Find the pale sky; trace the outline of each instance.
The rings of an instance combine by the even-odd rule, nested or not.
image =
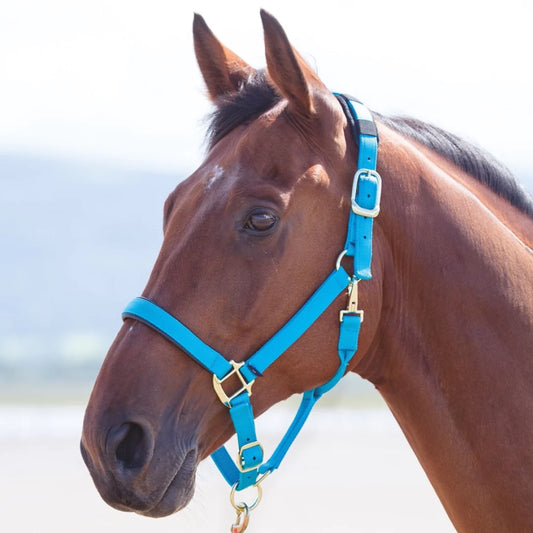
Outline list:
[[[460,134],[488,149],[518,173],[532,167],[533,89],[533,9],[531,0],[479,1],[366,0],[308,2],[239,0],[234,2],[167,0],[140,1],[126,0],[3,0],[0,6],[0,153],[21,152],[110,160],[122,164],[175,172],[193,169],[202,159],[203,118],[210,109],[194,56],[191,29],[194,11],[202,14],[218,38],[256,68],[265,66],[259,7],[264,7],[280,20],[294,45],[319,73],[328,88],[356,95],[375,111],[413,115]]]

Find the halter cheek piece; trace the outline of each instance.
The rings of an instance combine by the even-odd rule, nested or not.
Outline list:
[[[122,317],[139,320],[162,334],[212,374],[214,389],[223,404],[227,406],[236,431],[239,450],[236,464],[223,446],[210,456],[228,483],[232,486],[231,500],[238,513],[238,522],[243,512],[246,520],[249,511],[259,503],[261,491],[260,483],[266,475],[277,469],[305,422],[316,401],[340,380],[356,350],[363,312],[357,309],[357,285],[359,281],[371,279],[372,234],[373,220],[379,212],[382,180],[376,170],[378,141],[377,129],[369,110],[357,100],[346,95],[336,94],[350,125],[354,138],[359,142],[358,169],[353,180],[351,203],[346,242],[333,271],[289,321],[246,361],[237,363],[226,358],[201,340],[186,326],[156,304],[144,298],[135,298],[124,310]],[[286,351],[321,315],[339,295],[348,288],[348,307],[340,312],[340,328],[338,345],[339,367],[331,379],[317,388],[306,391],[293,421],[268,461],[263,461],[263,448],[257,439],[253,412],[250,400],[252,385],[280,355]],[[234,493],[251,486],[257,486],[258,498],[251,506],[234,503]],[[238,378],[242,387],[230,394],[224,388],[225,381],[233,375]],[[354,272],[351,277],[340,264],[344,256],[353,257]]]

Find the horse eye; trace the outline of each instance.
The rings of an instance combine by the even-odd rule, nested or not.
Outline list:
[[[253,232],[265,232],[273,228],[278,221],[278,217],[272,213],[261,211],[256,211],[251,213],[248,217],[244,226],[244,229],[249,230]]]

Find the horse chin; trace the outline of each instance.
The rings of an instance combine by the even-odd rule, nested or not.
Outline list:
[[[191,470],[184,464],[178,471],[164,492],[160,500],[155,505],[148,509],[131,509],[135,512],[144,516],[155,518],[159,518],[167,516],[177,512],[186,507],[194,495],[195,481],[195,469]]]
[[[159,518],[167,516],[177,512],[186,507],[194,495],[196,467],[196,454],[190,451],[185,458],[182,464],[156,504],[148,509],[131,509],[135,512],[144,516],[155,518]]]

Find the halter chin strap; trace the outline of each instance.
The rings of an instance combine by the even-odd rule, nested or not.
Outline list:
[[[372,235],[373,220],[379,212],[381,189],[381,179],[376,170],[378,141],[377,130],[371,114],[358,100],[345,95],[335,94],[347,117],[354,137],[359,143],[358,169],[353,180],[347,237],[344,249],[339,256],[334,270],[288,322],[248,359],[238,363],[230,361],[199,338],[185,325],[156,304],[144,298],[135,298],[124,310],[122,317],[139,320],[162,334],[213,375],[213,387],[222,403],[227,406],[236,431],[239,450],[236,464],[224,447],[219,448],[211,456],[227,482],[238,491],[254,485],[258,487],[266,475],[277,469],[305,422],[316,401],[342,378],[356,350],[363,312],[357,309],[357,285],[360,279],[371,279]],[[347,287],[349,296],[347,309],[340,311],[340,328],[338,344],[339,367],[333,377],[319,387],[306,391],[293,421],[270,458],[264,462],[263,448],[257,439],[253,412],[250,400],[253,384],[279,356],[295,343]],[[354,258],[354,273],[351,277],[340,264],[345,255]],[[241,386],[230,393],[225,390],[226,380],[235,374]]]

